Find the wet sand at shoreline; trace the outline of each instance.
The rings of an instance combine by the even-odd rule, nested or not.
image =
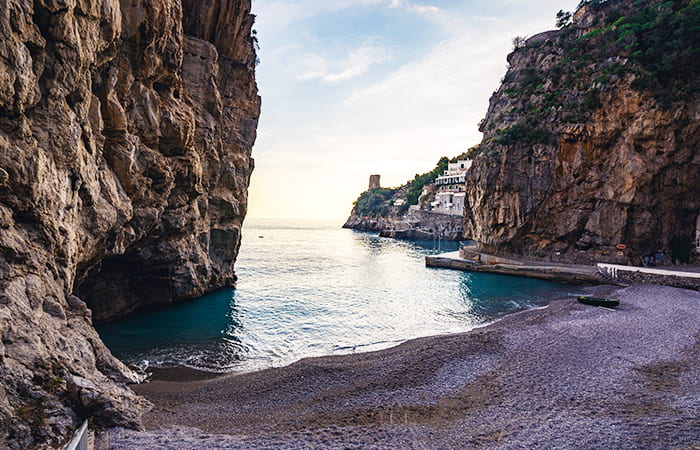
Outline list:
[[[589,294],[619,298],[622,304],[615,310],[587,306],[570,299],[555,301],[549,307],[508,316],[494,324],[461,334],[416,339],[389,349],[369,353],[306,359],[286,367],[206,379],[184,371],[133,388],[156,405],[145,418],[147,433],[118,429],[110,430],[111,448],[297,448],[301,447],[426,448],[520,447],[635,448],[698,448],[700,444],[700,292],[657,286],[635,286],[623,289],[607,286],[588,288]]]

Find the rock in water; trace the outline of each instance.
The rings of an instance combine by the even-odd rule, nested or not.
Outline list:
[[[148,404],[123,385],[140,377],[113,357],[100,340],[91,322],[112,320],[146,305],[182,301],[235,282],[233,264],[239,248],[241,223],[246,212],[247,188],[253,165],[251,150],[255,137],[260,105],[254,74],[256,57],[251,32],[254,19],[248,0],[104,0],[58,1],[2,0],[0,8],[0,328],[0,447],[18,448],[58,444],[84,419],[91,416],[98,425],[136,426]]]
[[[580,262],[603,261],[639,264],[641,256],[660,250],[677,253],[674,258],[685,259],[696,233],[696,221],[700,212],[700,53],[700,36],[696,31],[700,18],[700,3],[687,1],[667,2],[656,0],[645,2],[583,2],[572,23],[560,30],[539,34],[521,43],[508,58],[510,67],[499,90],[491,97],[489,110],[479,129],[485,134],[467,181],[465,236],[481,242],[486,249],[543,257],[561,254],[561,259]]]

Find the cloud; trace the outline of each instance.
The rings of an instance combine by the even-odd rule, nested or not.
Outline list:
[[[406,0],[274,0],[253,5],[259,18],[269,24],[273,24],[277,26],[283,26],[301,20],[340,10],[358,7],[376,6],[400,9],[417,14],[430,14],[439,12],[440,8],[430,5],[418,5]]]
[[[492,0],[451,2],[430,0],[267,0],[255,3],[267,11],[259,10],[264,51],[258,77],[263,98],[263,110],[254,153],[256,165],[250,190],[249,216],[254,217],[345,217],[358,193],[366,189],[368,174],[381,173],[384,186],[398,185],[432,168],[440,156],[455,156],[482,139],[476,125],[487,110],[489,97],[506,71],[506,56],[511,48],[511,38],[516,35],[530,35],[551,28],[555,10],[573,8],[579,0]],[[355,20],[359,17],[407,27],[407,36],[415,32],[416,23],[427,22],[421,38],[425,45],[413,48],[414,41],[391,41],[381,34],[383,28],[374,26],[353,30],[337,42],[332,20],[342,21],[346,17]],[[263,22],[270,24],[272,13],[289,26],[274,30],[262,28]],[[352,14],[327,14],[351,7],[359,8]],[[290,11],[272,10],[271,5],[286,5]],[[315,19],[324,26],[314,29]],[[292,10],[296,17],[283,17]],[[427,6],[432,2],[441,8]]]
[[[441,11],[440,8],[433,6],[420,6],[410,5],[408,9],[409,11],[414,12],[420,14],[426,14],[437,13]]]
[[[300,80],[310,80],[319,79],[324,82],[330,84],[338,83],[356,78],[364,74],[374,65],[387,61],[391,58],[390,52],[385,48],[377,46],[365,46],[353,50],[345,57],[337,61],[329,61],[318,55],[307,55],[302,61],[303,71],[297,78]]]
[[[477,36],[474,32],[440,42],[430,53],[399,68],[383,79],[365,88],[352,92],[343,103],[347,106],[355,106],[373,101],[378,98],[390,98],[400,103],[405,102],[406,93],[410,93],[414,100],[424,105],[457,105],[464,104],[466,99],[473,98],[464,94],[479,94],[474,89],[483,89],[484,84],[496,84],[505,70],[505,58],[491,58],[492,54],[505,54],[509,45],[509,37],[500,35]],[[483,98],[483,94],[477,96]]]
[[[254,4],[254,9],[260,22],[264,22],[265,28],[283,28],[287,25],[298,21],[340,10],[356,7],[370,6],[386,4],[387,0],[273,0]]]
[[[411,2],[408,2],[404,0],[390,0],[387,8],[398,9],[402,9],[408,12],[419,14],[431,14],[438,13],[442,10],[436,6],[428,5],[416,5]]]
[[[417,4],[413,2],[405,0],[390,0],[387,6],[387,8],[418,16],[425,20],[433,23],[449,34],[457,33],[464,28],[465,24],[463,19],[452,14],[446,10],[433,5],[429,5]]]

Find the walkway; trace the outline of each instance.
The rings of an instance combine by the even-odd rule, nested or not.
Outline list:
[[[700,266],[682,266],[640,267],[600,263],[596,265],[580,265],[534,261],[530,260],[500,257],[478,251],[473,248],[464,248],[460,251],[456,251],[435,256],[426,256],[426,266],[467,271],[482,272],[541,279],[560,283],[582,285],[612,284],[621,285],[644,284],[656,284],[696,290],[700,290]],[[462,257],[467,254],[468,258]]]
[[[618,283],[627,284],[639,284],[648,283],[665,285],[688,289],[700,290],[700,269],[696,266],[683,266],[639,267],[600,263],[597,265],[600,273],[607,278]]]
[[[432,267],[491,273],[540,279],[561,283],[583,285],[593,285],[611,283],[601,275],[596,267],[592,265],[578,265],[540,262],[524,261],[496,257],[482,253],[478,253],[479,259],[466,259],[461,256],[459,251],[433,256],[426,256],[426,266]]]

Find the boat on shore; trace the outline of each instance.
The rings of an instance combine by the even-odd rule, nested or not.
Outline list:
[[[585,296],[580,296],[576,299],[581,303],[595,306],[599,306],[611,308],[617,307],[619,304],[619,300],[613,299],[602,298]]]

